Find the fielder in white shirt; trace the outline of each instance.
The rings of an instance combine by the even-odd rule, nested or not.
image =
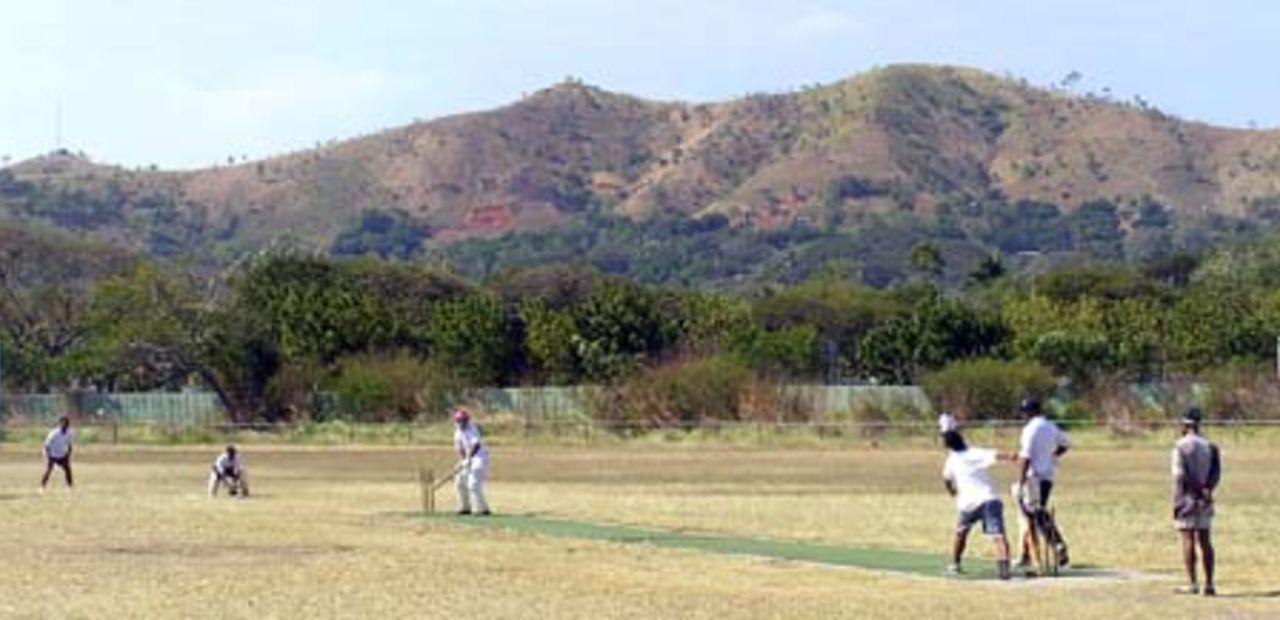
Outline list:
[[[1020,507],[1029,519],[1035,520],[1049,535],[1049,542],[1056,549],[1059,564],[1065,566],[1069,563],[1066,542],[1047,510],[1056,474],[1057,460],[1070,449],[1070,441],[1058,426],[1044,416],[1040,402],[1034,399],[1024,399],[1018,409],[1027,421],[1021,433],[1018,463],[1021,496]],[[1027,555],[1030,541],[1024,539],[1022,564],[1030,564]],[[1035,530],[1030,530],[1026,535],[1033,538]]]
[[[968,447],[959,431],[951,430],[943,433],[943,442],[949,452],[942,474],[947,491],[955,498],[958,515],[950,569],[952,573],[961,573],[961,563],[969,532],[976,523],[981,522],[983,533],[992,539],[997,551],[997,571],[1000,579],[1010,579],[1009,547],[1003,520],[1003,505],[999,498],[995,484],[987,470],[1001,458],[995,450]]]
[[[57,426],[49,432],[44,443],[43,450],[46,460],[46,469],[41,480],[41,493],[46,489],[49,478],[55,466],[59,467],[64,471],[67,488],[73,488],[73,478],[71,461],[74,433],[70,426],[70,419],[66,416],[61,416]]]
[[[234,496],[238,494],[246,499],[249,495],[249,490],[246,471],[243,461],[234,445],[228,445],[223,453],[214,461],[209,480],[208,492],[210,498],[216,497],[218,489],[223,485],[227,486],[229,495]]]
[[[454,414],[456,429],[454,437],[455,449],[461,461],[456,478],[456,489],[459,501],[458,515],[490,515],[490,509],[485,496],[485,488],[489,467],[489,453],[482,440],[480,430],[471,420],[467,410],[459,409]]]

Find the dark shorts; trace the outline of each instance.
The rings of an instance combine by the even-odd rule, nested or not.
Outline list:
[[[1053,487],[1053,481],[1032,477],[1027,480],[1027,485],[1035,485],[1025,491],[1024,495],[1018,503],[1018,507],[1024,515],[1032,516],[1036,509],[1047,509],[1052,491]]]
[[[227,480],[238,481],[240,477],[238,472],[226,470],[220,470],[215,466],[211,468],[213,473],[216,475],[219,480]]]
[[[992,536],[1002,536],[1005,532],[1003,517],[1003,506],[1000,500],[993,499],[969,511],[961,511],[958,516],[957,525],[957,532],[966,533],[978,522],[982,521],[982,530],[985,535]]]
[[[70,468],[70,455],[61,458],[51,457],[47,457],[48,464],[51,466],[55,465],[65,470]]]

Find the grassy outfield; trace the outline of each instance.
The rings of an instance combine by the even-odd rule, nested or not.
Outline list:
[[[34,446],[10,444],[0,450],[0,578],[5,585],[0,617],[127,618],[469,617],[478,618],[880,618],[1276,617],[1280,612],[1275,575],[1280,574],[1280,531],[1273,527],[1280,504],[1274,473],[1280,469],[1280,452],[1226,442],[1218,526],[1221,598],[1214,600],[1169,595],[1180,566],[1175,536],[1168,524],[1168,454],[1157,448],[1085,449],[1067,456],[1057,497],[1060,519],[1078,563],[1169,576],[1169,580],[1110,583],[1073,579],[1005,584],[915,577],[719,554],[698,550],[564,538],[459,525],[452,520],[406,518],[419,505],[416,468],[423,460],[443,469],[450,461],[445,449],[251,446],[245,451],[256,497],[248,501],[205,500],[203,484],[216,448],[84,446],[78,459],[81,488],[73,495],[55,486],[44,497],[34,493],[40,466]],[[490,500],[503,513],[743,538],[795,541],[838,547],[874,547],[939,554],[949,540],[954,508],[938,482],[941,452],[917,446],[891,449],[775,449],[635,444],[604,447],[505,446],[496,450]],[[972,562],[988,562],[990,545],[976,535],[971,542]],[[1005,488],[1013,471],[1000,471]]]

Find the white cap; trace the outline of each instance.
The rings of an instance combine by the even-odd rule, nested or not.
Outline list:
[[[945,433],[955,431],[959,428],[955,418],[950,412],[944,412],[938,417],[939,433]]]

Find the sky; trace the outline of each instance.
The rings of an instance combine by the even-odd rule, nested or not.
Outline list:
[[[1179,116],[1230,126],[1280,127],[1280,68],[1274,43],[1280,24],[1280,3],[1267,0],[1084,0],[1033,2],[1014,0],[200,0],[0,0],[0,165],[64,147],[103,162],[169,168],[201,167],[244,157],[259,158],[435,117],[498,106],[571,76],[605,88],[654,99],[711,101],[835,81],[878,66],[907,62],[965,65],[1052,85],[1074,70],[1084,76],[1075,90],[1101,92],[1106,87],[1119,99],[1137,95]]]

